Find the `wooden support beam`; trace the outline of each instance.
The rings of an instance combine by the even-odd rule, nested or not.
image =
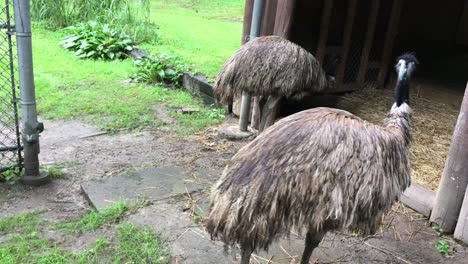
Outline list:
[[[328,40],[328,34],[330,26],[332,12],[333,2],[332,0],[323,0],[324,4],[322,12],[322,17],[320,33],[318,47],[317,45],[317,50],[315,55],[316,59],[320,62],[323,62],[323,60],[325,56],[327,40]]]
[[[265,0],[265,7],[262,22],[261,36],[264,36],[273,35],[276,22],[276,16],[277,10],[278,0]]]
[[[382,66],[380,70],[378,76],[377,81],[381,86],[384,82],[389,66],[394,45],[396,35],[398,30],[400,15],[401,15],[402,7],[403,0],[394,0],[393,4],[387,32],[386,34],[385,43],[383,51]]]
[[[468,84],[467,86],[453,136],[444,170],[437,194],[434,208],[431,216],[430,221],[437,224],[447,233],[452,233],[456,226],[468,183],[468,96]]]
[[[350,0],[350,5],[348,9],[347,18],[345,24],[344,34],[343,39],[343,46],[341,52],[341,62],[338,68],[336,78],[336,86],[338,87],[342,85],[346,66],[350,48],[355,15],[356,13],[357,0]]]
[[[245,44],[247,42],[247,38],[250,34],[250,30],[252,21],[253,10],[254,0],[246,0],[245,5],[244,15],[243,24],[243,33],[242,37],[241,44]]]
[[[283,37],[288,39],[290,35],[290,32],[294,10],[296,4],[296,0],[277,0],[277,8],[275,20],[274,35]]]
[[[454,235],[454,238],[463,242],[468,245],[468,186],[467,189],[465,193],[464,201],[460,213],[456,227]]]
[[[380,68],[382,65],[383,64],[379,61],[369,61],[367,64],[367,68]]]
[[[371,11],[366,34],[364,47],[363,48],[363,52],[361,56],[360,65],[357,80],[359,85],[365,83],[365,77],[367,70],[369,56],[372,45],[374,38],[377,21],[377,18],[379,10],[381,0],[373,0],[372,3]]]
[[[341,53],[342,47],[340,46],[329,46],[325,48],[325,54],[337,54],[337,55]]]
[[[420,185],[415,183],[411,183],[413,184],[401,195],[400,200],[403,204],[427,217],[430,217],[433,208],[436,195],[435,192]]]
[[[349,83],[340,85],[341,86],[336,86],[331,90],[328,92],[333,93],[342,93],[355,91],[358,88],[356,83],[354,81],[353,83]]]

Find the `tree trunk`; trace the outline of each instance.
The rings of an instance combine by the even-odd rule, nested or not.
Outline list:
[[[451,233],[454,231],[463,201],[468,181],[468,93],[468,88],[466,88],[464,97],[450,147],[442,178],[437,194],[435,205],[430,220],[440,226],[444,233]]]

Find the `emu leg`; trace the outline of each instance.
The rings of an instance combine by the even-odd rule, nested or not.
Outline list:
[[[274,123],[279,112],[279,105],[281,97],[277,97],[269,96],[267,101],[263,108],[262,113],[261,121],[259,129],[260,133],[261,132]]]
[[[307,236],[306,234],[305,246],[301,261],[301,264],[309,264],[309,261],[312,253],[315,248],[319,245],[323,238],[326,232],[322,231],[318,232],[314,232],[308,231]]]
[[[249,245],[244,245],[246,244],[242,245],[241,246],[241,260],[240,264],[249,264],[250,262],[250,257],[253,251],[253,248]]]
[[[261,97],[259,96],[255,96],[253,100],[253,107],[251,121],[251,127],[255,129],[258,129],[259,127],[261,112],[260,105]]]

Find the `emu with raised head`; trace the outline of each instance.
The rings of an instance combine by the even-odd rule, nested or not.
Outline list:
[[[220,179],[214,186],[212,191],[210,211],[207,228],[212,237],[221,239],[227,246],[239,242],[242,252],[241,264],[248,264],[252,252],[260,248],[267,249],[273,241],[293,228],[306,229],[306,244],[301,263],[307,264],[313,251],[328,231],[339,230],[357,231],[363,234],[373,233],[379,225],[382,215],[389,210],[398,197],[410,184],[410,163],[411,119],[412,111],[409,105],[409,92],[411,76],[418,62],[414,54],[406,53],[397,58],[396,70],[399,75],[395,90],[395,101],[386,117],[382,126],[371,124],[346,111],[328,108],[316,108],[300,112],[282,119],[266,130],[254,140],[239,150],[224,170]]]

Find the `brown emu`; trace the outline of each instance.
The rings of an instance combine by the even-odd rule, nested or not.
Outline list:
[[[257,37],[243,45],[224,65],[217,77],[213,88],[214,96],[222,103],[232,104],[235,96],[241,95],[243,91],[249,92],[251,95],[264,97],[266,100],[270,95],[269,104],[276,107],[279,97],[292,97],[298,100],[306,94],[322,92],[334,86],[334,75],[336,67],[339,62],[339,57],[333,57],[327,64],[326,70],[322,69],[319,62],[308,51],[286,39],[276,36]],[[270,117],[274,120],[275,117]]]
[[[213,186],[210,211],[207,228],[213,238],[219,238],[228,245],[239,243],[242,251],[242,264],[247,264],[253,251],[260,248],[266,249],[280,235],[288,232],[293,228],[306,229],[306,242],[301,264],[308,263],[313,250],[320,242],[327,231],[336,230],[346,230],[369,234],[375,232],[384,213],[388,211],[399,196],[411,184],[410,173],[409,149],[411,138],[411,109],[409,105],[409,89],[410,77],[418,62],[414,54],[406,53],[399,57],[396,67],[398,74],[398,80],[395,91],[395,101],[382,126],[371,124],[343,110],[327,108],[315,108],[297,113],[280,120],[238,151],[224,170],[221,179]]]

